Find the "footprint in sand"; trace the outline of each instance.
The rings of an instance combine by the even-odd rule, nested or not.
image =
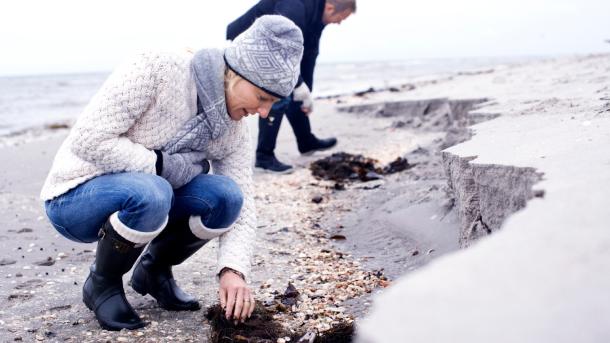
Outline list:
[[[42,287],[45,283],[45,281],[40,279],[32,279],[24,282],[14,287],[14,289],[19,290],[31,290]]]
[[[16,300],[20,300],[22,301],[31,299],[34,295],[33,294],[25,293],[18,293],[14,294],[10,294],[8,297],[8,300],[11,301]]]
[[[5,258],[1,258],[3,259],[0,259],[0,266],[2,266],[11,265],[16,263],[16,260],[9,259]]]

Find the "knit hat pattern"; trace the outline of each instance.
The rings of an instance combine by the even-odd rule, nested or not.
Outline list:
[[[279,15],[266,15],[259,18],[245,31],[233,40],[230,46],[225,49],[225,60],[229,67],[239,75],[265,91],[279,98],[285,98],[291,94],[298,80],[300,73],[300,64],[303,53],[303,35],[300,29],[291,20]]]

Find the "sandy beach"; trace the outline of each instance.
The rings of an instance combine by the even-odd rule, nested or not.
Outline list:
[[[340,323],[359,323],[375,306],[362,331],[367,342],[396,342],[397,337],[392,329],[382,333],[374,327],[400,311],[390,304],[389,296],[403,289],[402,282],[416,276],[424,289],[434,282],[422,274],[431,269],[450,289],[450,279],[442,274],[456,255],[484,249],[484,244],[505,234],[507,222],[516,211],[531,207],[528,201],[561,203],[553,198],[553,184],[545,186],[539,181],[564,182],[565,175],[549,172],[563,166],[562,156],[544,152],[546,165],[535,165],[518,153],[497,150],[503,143],[493,140],[503,132],[491,123],[514,132],[526,131],[528,119],[537,134],[526,139],[544,146],[556,144],[544,129],[545,123],[566,119],[565,130],[602,125],[600,132],[579,131],[568,137],[585,141],[591,137],[606,137],[610,106],[610,54],[555,59],[459,73],[441,78],[421,77],[401,86],[354,95],[318,99],[312,121],[315,134],[321,137],[336,135],[340,142],[334,150],[309,156],[299,156],[289,125],[283,125],[278,143],[278,159],[295,165],[295,173],[278,176],[256,171],[255,178],[258,232],[251,284],[260,302],[272,302],[291,282],[301,294],[298,304],[275,317],[287,330],[323,332]],[[4,278],[0,290],[0,340],[5,341],[133,342],[206,341],[210,330],[204,311],[180,313],[161,310],[150,296],[141,297],[126,284],[127,297],[149,326],[132,332],[104,332],[81,300],[81,287],[94,256],[95,245],[75,244],[59,236],[47,221],[38,194],[55,153],[67,131],[61,128],[50,135],[11,139],[0,146],[0,277]],[[383,166],[402,156],[412,165],[407,170],[368,182],[352,181],[338,187],[336,182],[316,179],[309,169],[310,163],[338,151],[374,158]],[[204,309],[217,303],[217,283],[215,278],[216,244],[214,240],[174,271],[177,281],[189,293],[196,294]],[[514,168],[487,179],[479,178],[488,188],[477,194],[477,212],[472,210],[472,199],[464,183],[464,166],[478,154],[482,165],[503,165]],[[413,341],[447,338],[433,333],[444,327],[421,323]],[[427,299],[417,299],[417,292],[410,292],[408,304],[415,318],[426,307]],[[601,215],[601,206],[591,209],[591,223],[609,223],[607,215]],[[607,245],[588,257],[609,260]],[[602,152],[589,158],[607,157],[598,164],[609,166],[607,147],[598,147]],[[566,183],[564,197],[578,196],[578,188]],[[609,188],[608,178],[599,177],[597,194]],[[451,147],[468,141],[478,139],[464,151],[454,151]],[[433,287],[426,296],[454,296]],[[592,291],[599,291],[608,278],[595,279]],[[610,305],[604,298],[598,313],[610,314]],[[257,121],[248,118],[255,140]],[[610,333],[600,329],[598,337],[610,338]],[[589,277],[588,265],[576,267]],[[596,238],[608,243],[607,232]],[[456,302],[450,315],[455,317],[459,306]],[[533,237],[531,242],[543,242],[544,237]],[[548,253],[561,254],[561,248]],[[465,287],[466,294],[477,293]],[[377,300],[380,292],[386,301]],[[530,216],[541,218],[538,211]]]

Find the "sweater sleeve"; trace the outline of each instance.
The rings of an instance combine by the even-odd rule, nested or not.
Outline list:
[[[156,154],[142,145],[132,141],[124,135],[134,124],[155,100],[156,94],[156,74],[160,68],[158,64],[159,54],[140,54],[133,60],[120,66],[111,75],[86,108],[71,133],[73,139],[69,149],[78,157],[95,165],[104,172],[137,171],[151,173],[155,173]]]
[[[313,91],[313,78],[317,59],[318,55],[318,47],[317,45],[311,48],[304,52],[304,55],[301,64],[301,71],[300,80],[305,83],[309,87],[310,91]],[[315,43],[319,45],[319,41]]]
[[[228,176],[237,183],[243,194],[244,199],[241,213],[229,231],[219,237],[218,264],[217,274],[225,266],[243,273],[249,283],[253,248],[256,237],[256,213],[254,197],[253,176],[253,150],[251,146],[248,125],[242,121],[239,126],[236,140],[229,143],[237,145],[236,150],[224,158],[210,161],[215,174]]]

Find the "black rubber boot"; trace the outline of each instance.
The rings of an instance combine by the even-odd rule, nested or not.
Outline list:
[[[186,293],[177,285],[172,272],[172,266],[180,264],[201,248],[209,240],[202,240],[193,235],[187,221],[168,225],[149,245],[146,252],[142,256],[133,271],[131,285],[135,291],[143,295],[149,294],[156,299],[160,307],[173,311],[195,311],[200,309],[200,305],[196,298]]]
[[[138,246],[122,237],[115,231],[110,223],[106,222],[100,231],[100,238],[98,242],[95,262],[90,268],[90,273],[83,287],[83,301],[88,308],[93,311],[99,323],[103,329],[115,331],[123,329],[137,329],[146,326],[128,302],[125,296],[122,279],[123,275],[129,271],[145,246]]]

